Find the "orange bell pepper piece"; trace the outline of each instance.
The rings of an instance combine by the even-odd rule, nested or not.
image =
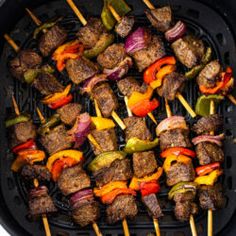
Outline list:
[[[160,155],[162,158],[165,158],[171,155],[175,155],[177,156],[182,154],[190,157],[195,157],[196,155],[197,154],[193,151],[189,149],[181,147],[171,147],[173,148],[169,148],[162,152]]]

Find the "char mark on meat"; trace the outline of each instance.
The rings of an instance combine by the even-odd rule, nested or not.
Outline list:
[[[202,134],[206,134],[212,131],[215,132],[216,132],[221,128],[223,124],[223,120],[221,116],[218,114],[214,114],[212,115],[208,115],[210,116],[200,118],[196,124],[194,124],[192,130],[198,134],[198,135]]]
[[[133,173],[132,172],[130,160],[126,158],[126,159],[119,160],[115,160],[109,167],[104,168],[97,173],[94,173],[96,184],[99,187],[101,187],[106,184],[113,181],[126,181],[132,178]]]
[[[125,124],[127,128],[125,130],[125,136],[126,142],[130,139],[135,137],[142,140],[151,140],[152,138],[152,136],[148,128],[144,119],[143,118],[135,117],[128,117],[124,119],[124,124]]]
[[[168,100],[174,100],[176,96],[177,93],[182,91],[184,84],[184,83],[186,80],[185,76],[176,72],[169,73],[171,74],[166,75],[164,79],[161,87],[157,89],[158,95],[167,99]]]
[[[118,35],[124,38],[130,33],[132,29],[135,22],[135,20],[133,16],[123,16],[121,19],[121,21],[117,23],[116,27],[115,25],[115,30]]]
[[[116,222],[124,219],[125,218],[129,218],[133,219],[137,214],[138,213],[138,209],[136,204],[135,199],[132,195],[121,195],[116,197],[112,204],[107,207],[106,212],[107,216],[107,220],[108,224],[112,224],[116,223]]]
[[[25,72],[30,69],[35,69],[39,68],[42,62],[42,58],[39,54],[34,51],[30,49],[24,49],[26,50],[21,50],[17,56],[9,62],[10,71],[13,76],[22,82],[25,82],[24,75]]]
[[[153,27],[155,27],[158,31],[165,32],[169,29],[170,29],[172,22],[172,11],[170,7],[168,6],[163,7],[154,9],[149,9],[145,10],[145,13],[147,17],[151,23]]]
[[[89,177],[86,173],[82,168],[81,165],[76,165],[76,166],[65,168],[62,172],[58,180],[58,186],[59,188],[62,192],[66,196],[76,192],[82,189],[90,187],[91,182]]]
[[[55,25],[45,33],[42,35],[39,41],[39,49],[43,56],[46,57],[48,56],[56,49],[62,44],[64,43],[67,37],[67,34],[65,30],[61,27],[59,25]]]
[[[209,164],[215,162],[223,162],[224,160],[224,153],[222,149],[218,145],[208,142],[202,142],[198,144],[197,143],[196,150],[195,148],[197,157],[199,160],[200,165],[204,165]]]
[[[113,151],[117,150],[118,146],[117,143],[117,139],[116,134],[114,129],[112,128],[113,129],[97,130],[93,130],[92,129],[91,134],[97,142],[101,148],[102,150],[97,149],[90,141],[90,145],[91,145],[95,155],[99,155],[100,153],[109,151]]]
[[[95,86],[92,91],[92,94],[95,100],[96,100],[101,111],[103,116],[106,117],[110,117],[113,111],[115,111],[118,107],[118,102],[116,97],[113,91],[108,83],[103,83]]]

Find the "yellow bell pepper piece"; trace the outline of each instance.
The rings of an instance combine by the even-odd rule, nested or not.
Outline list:
[[[100,130],[114,128],[115,126],[115,124],[112,119],[105,118],[101,117],[91,117],[92,123],[95,125],[96,129],[96,130]]]
[[[157,171],[153,174],[149,176],[146,176],[142,178],[133,177],[130,183],[129,188],[130,188],[137,191],[140,189],[140,184],[143,182],[149,182],[154,180],[158,180],[162,174],[163,172],[163,168],[161,167],[159,167]]]
[[[75,159],[78,163],[83,160],[83,153],[79,151],[71,149],[66,150],[60,151],[56,153],[49,157],[46,165],[49,170],[51,171],[53,164],[56,160],[61,159],[65,157],[69,157]]]
[[[196,178],[195,178],[194,182],[198,184],[199,185],[214,185],[214,184],[217,180],[218,177],[223,173],[222,170],[220,170],[218,169],[213,171],[209,174],[204,176],[200,176]]]

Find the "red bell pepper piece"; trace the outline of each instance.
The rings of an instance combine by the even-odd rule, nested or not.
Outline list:
[[[16,154],[20,151],[27,149],[36,149],[36,144],[34,140],[32,139],[31,139],[26,142],[18,145],[12,148],[12,152]]]
[[[172,65],[176,64],[176,59],[172,56],[168,56],[163,58],[162,58],[153,63],[150,67],[147,68],[144,73],[144,77],[143,78],[145,83],[149,84],[155,80],[156,80],[156,73],[160,70],[163,65]]]
[[[212,172],[213,170],[220,169],[220,163],[218,162],[213,162],[215,163],[211,163],[206,165],[200,166],[196,168],[196,172],[198,176],[203,176],[208,174]]]
[[[55,109],[59,108],[71,102],[73,98],[72,94],[71,94],[67,95],[67,96],[60,99],[59,100],[52,103],[48,105],[50,107],[48,108]]]
[[[152,181],[150,182],[144,182],[140,184],[141,195],[144,196],[146,196],[150,194],[159,192],[160,190],[160,186],[156,181]]]
[[[133,113],[137,116],[141,117],[145,117],[148,113],[156,109],[159,105],[160,104],[158,100],[156,99],[154,99],[151,101],[147,99],[143,100],[135,104],[134,106],[130,107],[130,108],[132,112]]]
[[[171,147],[173,148],[169,148],[162,152],[160,155],[162,158],[165,158],[171,155],[177,155],[175,156],[184,155],[194,158],[196,155],[197,154],[193,151],[189,149],[181,147]]]

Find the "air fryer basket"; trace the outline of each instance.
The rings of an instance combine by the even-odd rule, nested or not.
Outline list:
[[[39,102],[41,97],[38,92],[27,85],[23,85],[12,78],[7,69],[7,63],[16,53],[5,43],[2,53],[0,67],[1,75],[0,98],[0,128],[1,132],[0,145],[0,179],[1,183],[0,200],[0,210],[3,224],[12,235],[43,235],[44,231],[41,221],[30,221],[27,215],[27,189],[19,177],[10,171],[10,166],[14,157],[9,151],[4,121],[12,111],[11,96],[14,92],[21,111],[29,111],[32,115],[35,122],[40,124],[35,111],[38,105],[46,117],[53,113]],[[171,1],[157,1],[158,5],[171,4],[176,19],[182,19],[187,23],[189,32],[201,38],[207,45],[211,45],[215,56],[224,65],[236,66],[236,48],[233,30],[226,21],[225,17],[216,10],[198,1],[188,0],[173,0]],[[236,162],[233,158],[236,154],[233,141],[236,130],[236,113],[234,107],[229,101],[225,100],[219,107],[219,111],[224,117],[224,130],[226,137],[224,148],[225,153],[224,174],[221,180],[223,184],[227,201],[225,209],[214,211],[214,233],[221,235],[230,221],[234,213],[236,205],[235,183],[236,173],[232,170],[236,169]],[[59,214],[48,218],[52,235],[79,235],[87,236],[94,235],[92,228],[88,227],[82,229],[72,222],[67,199],[60,193],[55,185],[50,184],[49,188],[51,196],[55,199],[56,204],[59,209]],[[56,16],[64,16],[63,25],[69,30],[71,39],[81,25],[65,1],[58,0],[43,4],[34,9],[35,14],[43,21]],[[162,235],[169,236],[174,235],[179,236],[190,235],[189,222],[182,223],[175,220],[173,213],[173,203],[167,201],[167,189],[162,178],[162,189],[159,196],[165,216],[160,221]],[[11,35],[22,48],[37,47],[36,41],[32,40],[32,33],[35,27],[28,16],[24,16],[15,26]],[[132,236],[143,236],[154,231],[152,222],[143,206],[139,203],[139,213],[134,221],[128,221],[130,231]],[[81,0],[77,2],[79,7],[86,17],[91,16],[99,16],[102,6],[102,0],[91,1]],[[133,7],[132,14],[136,15],[136,25],[147,27],[149,23],[143,13],[145,6],[141,1],[130,0],[126,1]],[[104,207],[102,208],[102,217],[98,223],[101,230],[106,236],[114,235],[119,236],[124,234],[120,223],[109,227],[105,221]],[[193,80],[187,83],[183,94],[194,108],[198,95],[198,88]],[[93,106],[88,97],[83,97],[78,94],[79,87],[73,86],[75,100],[83,104],[84,109],[94,115]],[[206,235],[206,212],[201,211],[195,218],[199,236]],[[184,115],[190,124],[194,122],[177,100],[170,105],[174,114]],[[118,96],[121,108],[118,114],[123,118],[127,116],[123,99],[114,85],[114,90]],[[155,113],[159,121],[166,117],[163,101],[160,97],[161,105]],[[88,145],[84,144],[83,149],[88,163],[94,156]],[[123,131],[117,129],[120,147],[124,145]],[[68,83],[69,79],[65,73],[62,75],[58,74],[58,79],[64,83]],[[131,70],[129,74],[141,79],[141,75],[135,70]],[[149,127],[155,134],[155,126],[148,120]],[[19,8],[24,6],[19,2],[15,2]],[[115,39],[118,43],[121,38]]]

